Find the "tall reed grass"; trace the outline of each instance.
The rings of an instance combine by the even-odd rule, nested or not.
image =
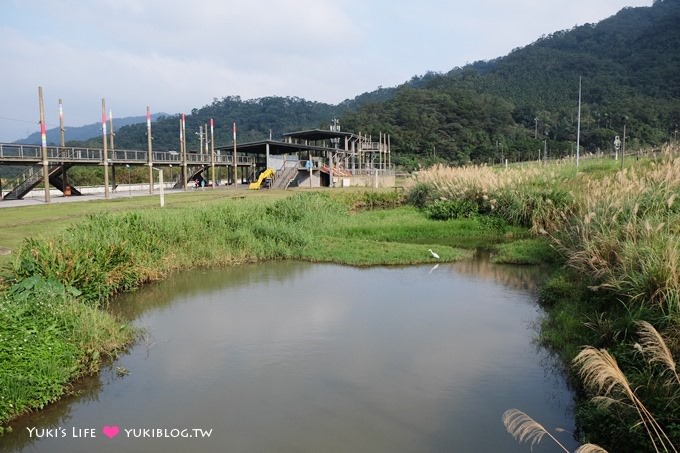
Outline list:
[[[437,166],[420,173],[409,189],[427,203],[436,207],[437,200],[467,201],[476,204],[476,212],[500,217],[511,224],[529,227],[532,232],[549,235],[564,254],[570,267],[593,278],[591,287],[610,290],[620,297],[660,308],[668,317],[680,317],[680,159],[668,148],[660,159],[641,163],[602,177],[593,177],[588,173],[567,172],[564,166],[520,167],[501,170],[483,166],[457,168]]]
[[[513,168],[502,171],[484,166],[450,167],[439,165],[419,173],[417,180],[412,182],[410,189],[430,187],[433,192],[432,199],[449,200],[464,200],[477,205],[477,212],[484,214],[491,214],[502,218],[511,224],[529,228],[535,233],[555,232],[573,212],[575,200],[557,169],[546,170],[540,167]]]
[[[569,273],[581,281],[566,281],[556,285],[571,308],[563,307],[550,322],[562,325],[563,347],[572,350],[573,342],[587,336],[574,331],[592,329],[612,347],[614,356],[598,348],[587,348],[577,355],[576,364],[585,383],[605,394],[598,401],[612,401],[611,396],[626,396],[627,405],[637,416],[632,418],[623,410],[617,410],[615,419],[628,426],[601,429],[597,426],[586,426],[586,432],[598,431],[605,442],[624,442],[623,451],[645,447],[637,443],[640,434],[635,427],[643,426],[648,447],[658,451],[675,451],[675,443],[680,443],[680,389],[677,385],[677,373],[674,358],[680,351],[680,166],[679,149],[666,148],[660,157],[632,162],[623,170],[614,169],[610,163],[586,163],[579,173],[566,166],[539,166],[498,169],[483,167],[450,168],[438,166],[419,173],[406,198],[421,201],[421,207],[434,206],[438,200],[463,200],[476,203],[478,213],[501,217],[509,223],[529,227],[535,234],[545,234],[562,256]],[[661,374],[627,351],[635,340],[644,355],[654,354],[658,363],[667,366]],[[534,441],[538,439],[519,429],[534,426],[515,414],[513,426],[519,438]],[[656,327],[664,327],[667,334],[662,343],[651,331]],[[576,288],[585,281],[591,292],[584,295]],[[586,418],[595,425],[603,420],[590,413]],[[606,369],[616,369],[618,374],[604,375]],[[634,333],[640,325],[643,333],[637,338]],[[582,294],[584,301],[573,299],[575,294]],[[620,370],[614,355],[620,358],[623,365]],[[585,305],[592,300],[592,308]]]
[[[578,209],[556,239],[567,257],[568,266],[593,277],[593,287],[607,289],[628,300],[657,307],[667,316],[679,322],[680,310],[680,159],[667,152],[662,159],[639,167],[631,167],[601,179],[585,179],[578,182],[581,189],[576,193]]]

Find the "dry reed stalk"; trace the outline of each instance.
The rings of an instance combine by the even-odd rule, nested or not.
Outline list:
[[[521,443],[526,441],[530,443],[531,448],[539,443],[545,435],[549,436],[563,451],[569,453],[569,450],[565,447],[540,424],[528,415],[517,409],[510,409],[504,412],[502,419],[507,431],[517,440]]]
[[[649,356],[649,363],[661,363],[675,377],[675,381],[680,384],[680,378],[677,371],[676,363],[664,339],[658,331],[647,321],[639,321],[636,323],[639,329],[638,333],[640,337],[640,345],[643,353]]]
[[[591,444],[589,443],[581,446],[573,453],[608,453],[607,450],[603,449],[603,448],[595,444]]]
[[[653,416],[647,409],[635,393],[623,372],[620,369],[614,357],[605,350],[587,346],[573,360],[585,385],[595,388],[606,397],[621,395],[628,399],[634,406],[643,425],[656,451],[672,451],[678,453],[676,448]],[[619,400],[613,397],[601,399],[609,404]]]

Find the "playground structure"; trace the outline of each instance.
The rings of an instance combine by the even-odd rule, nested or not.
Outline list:
[[[289,187],[348,187],[352,186],[375,187],[393,187],[395,183],[391,159],[390,138],[385,134],[380,133],[378,141],[373,140],[371,136],[340,131],[338,123],[334,121],[330,130],[317,129],[301,131],[284,134],[283,140],[267,140],[239,144],[239,152],[253,157],[253,175],[271,169],[274,173],[271,188],[278,189],[285,189]],[[216,147],[221,151],[228,152],[230,147]]]
[[[340,131],[338,123],[335,119],[329,130],[315,129],[284,134],[282,140],[267,140],[238,144],[238,153],[235,144],[208,149],[207,144],[198,151],[187,151],[185,145],[181,151],[166,151],[146,150],[99,149],[78,147],[7,144],[0,143],[0,166],[22,167],[24,171],[14,178],[0,181],[0,198],[7,200],[21,199],[40,184],[45,187],[45,202],[49,201],[50,185],[66,196],[79,196],[82,192],[78,182],[69,178],[68,170],[76,166],[99,166],[104,168],[105,193],[107,198],[109,190],[115,190],[118,181],[116,173],[136,166],[149,167],[149,194],[154,192],[154,169],[178,169],[176,178],[172,180],[174,188],[188,190],[195,180],[206,181],[206,187],[217,187],[220,168],[225,167],[226,179],[221,183],[238,187],[239,182],[250,182],[249,189],[260,189],[268,179],[270,189],[286,189],[290,187],[393,187],[394,183],[389,136],[381,134],[376,142],[371,136]],[[109,182],[109,170],[113,176]]]
[[[268,168],[262,172],[261,172],[257,180],[249,184],[249,189],[254,190],[259,190],[264,182],[268,179],[272,180],[275,175],[274,169]]]

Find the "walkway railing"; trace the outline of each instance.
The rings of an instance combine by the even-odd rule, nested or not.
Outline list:
[[[47,146],[47,158],[50,163],[66,162],[90,164],[103,162],[103,150],[95,148]],[[0,162],[21,164],[26,163],[42,163],[42,148],[38,145],[6,144],[0,142]],[[136,164],[148,163],[148,152],[143,150],[116,149],[108,152],[109,163]],[[152,160],[153,164],[182,164],[182,159],[180,153],[176,151],[152,151]],[[197,153],[187,152],[187,164],[211,165],[211,157],[209,153]],[[228,165],[233,165],[233,154],[216,154],[214,160],[215,164]],[[240,155],[237,159],[237,166],[250,166],[255,162],[252,157]]]

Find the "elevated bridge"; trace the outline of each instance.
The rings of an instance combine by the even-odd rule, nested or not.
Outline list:
[[[103,149],[93,148],[48,146],[46,150],[49,179],[51,185],[68,195],[79,195],[78,190],[68,184],[67,170],[75,166],[104,166],[111,167],[113,175],[113,187],[115,187],[115,167],[149,166],[154,167],[177,167],[181,169],[179,178],[176,182],[176,188],[184,187],[186,182],[192,181],[199,176],[207,169],[221,166],[233,169],[239,167],[251,169],[255,163],[255,158],[245,155],[237,155],[236,162],[232,153],[219,151],[212,155],[208,153],[187,152],[185,157],[175,151],[152,151],[117,149],[107,151],[108,158],[105,162]],[[29,145],[0,143],[0,165],[25,167],[25,171],[20,175],[3,184],[2,191],[8,191],[2,199],[20,199],[43,182],[43,153],[41,145]],[[151,188],[154,181],[150,181]]]

